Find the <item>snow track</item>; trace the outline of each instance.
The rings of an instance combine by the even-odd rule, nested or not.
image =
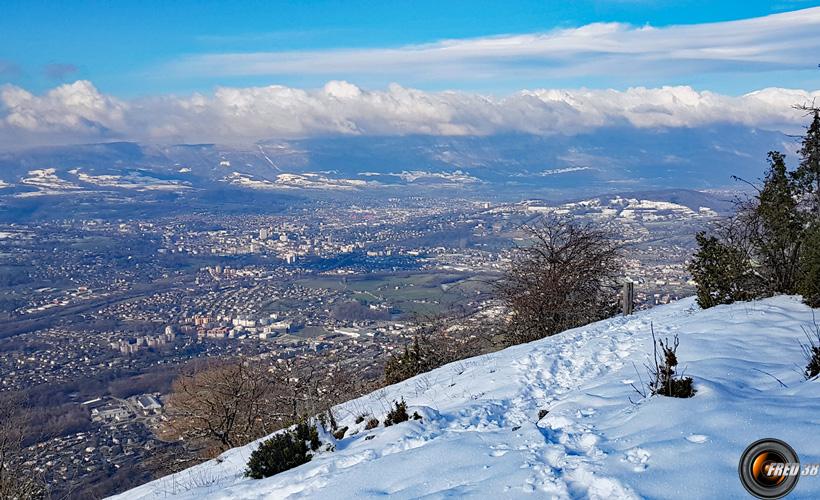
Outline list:
[[[747,498],[736,476],[737,461],[744,447],[760,437],[777,437],[793,444],[804,462],[820,462],[820,434],[806,432],[816,426],[820,412],[820,381],[804,381],[800,373],[802,328],[811,324],[812,312],[793,297],[778,297],[754,303],[738,304],[700,311],[690,299],[627,317],[620,317],[571,330],[547,339],[454,363],[338,406],[334,410],[339,424],[350,428],[346,437],[335,443],[336,451],[319,453],[310,463],[259,482],[241,476],[254,444],[228,451],[220,458],[122,494],[126,499],[181,498],[199,499],[350,498],[382,497],[409,498],[475,497],[486,498]],[[697,395],[687,400],[658,397],[642,400],[630,385],[647,381],[643,366],[651,352],[650,324],[660,339],[680,334],[679,357],[688,374],[694,376]],[[364,413],[382,421],[393,400],[407,400],[410,413],[418,411],[424,419],[365,431],[355,420]],[[820,498],[820,479],[805,478],[791,496],[797,498]]]
[[[636,346],[631,328],[647,326],[643,320],[615,320],[597,327],[569,332],[560,344],[543,344],[531,351],[522,362],[518,362],[520,393],[513,401],[512,413],[522,416],[520,426],[529,425],[538,420],[539,411],[551,408],[561,401],[563,395],[581,389],[586,383],[624,365],[622,361]],[[635,495],[616,480],[605,476],[596,464],[604,454],[597,446],[604,438],[595,432],[594,426],[586,423],[587,418],[595,414],[595,409],[578,409],[572,419],[555,412],[548,414],[535,424],[543,439],[535,443],[528,443],[532,458],[527,463],[533,467],[533,476],[526,481],[533,491],[539,490],[554,496],[584,496],[590,498],[631,498]]]

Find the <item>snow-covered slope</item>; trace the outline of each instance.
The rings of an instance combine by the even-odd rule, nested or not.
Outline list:
[[[614,318],[525,345],[452,364],[336,407],[340,424],[359,432],[336,443],[336,451],[320,453],[308,464],[264,480],[248,480],[241,475],[254,444],[228,451],[220,458],[122,494],[122,499],[184,498],[189,499],[356,498],[389,496],[399,498],[481,497],[486,498],[748,498],[737,477],[738,460],[746,445],[764,436],[783,439],[795,448],[803,463],[820,462],[820,381],[804,381],[801,372],[804,363],[799,342],[806,339],[801,328],[812,325],[812,311],[793,297],[778,297],[756,302],[721,306],[703,312],[689,299],[627,317]],[[696,382],[697,394],[688,400],[655,397],[632,404],[629,399],[640,399],[629,384],[637,381],[636,366],[645,380],[643,365],[651,349],[650,322],[660,338],[680,334],[679,360]],[[402,397],[425,418],[420,422],[412,421],[368,431],[353,422],[358,414],[370,413],[382,420],[391,402]],[[791,498],[820,498],[820,478],[801,478]],[[550,412],[539,420],[542,408]]]

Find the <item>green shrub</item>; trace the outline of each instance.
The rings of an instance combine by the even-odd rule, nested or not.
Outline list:
[[[798,153],[801,159],[798,167],[793,174],[799,188],[808,204],[809,211],[816,216],[820,216],[820,110],[813,109],[813,119],[802,141],[802,146]]]
[[[820,222],[816,222],[806,231],[804,241],[802,247],[802,252],[800,264],[801,276],[799,284],[799,291],[803,297],[805,303],[811,307],[816,308],[820,307]]]
[[[287,431],[275,435],[262,443],[251,455],[245,473],[246,477],[257,479],[266,478],[306,463],[312,459],[312,455],[309,451],[306,440],[300,438],[295,431]]]
[[[753,198],[737,203],[737,212],[723,223],[717,235],[708,236],[702,233],[697,235],[698,250],[688,268],[697,284],[697,303],[706,309],[712,306],[774,295],[799,293],[802,285],[812,288],[806,281],[804,268],[812,266],[800,264],[806,260],[802,254],[811,254],[805,231],[812,216],[806,212],[801,201],[809,196],[795,179],[796,174],[787,170],[784,155],[773,150],[769,155],[769,166],[762,186]]]
[[[750,300],[758,294],[757,278],[752,270],[749,258],[741,248],[721,240],[714,236],[708,236],[704,233],[698,233],[696,237],[698,249],[688,267],[689,271],[697,284],[697,303],[703,308],[708,308],[721,304],[728,304],[738,301]]]
[[[370,418],[372,419],[369,419],[365,426],[365,430],[369,430],[378,427],[379,423],[379,420],[375,418]]]
[[[786,167],[785,156],[773,150],[769,155],[769,167],[763,186],[757,197],[757,205],[752,220],[754,224],[750,239],[755,249],[755,258],[760,264],[760,273],[764,276],[769,294],[795,293],[797,286],[801,245],[807,215],[799,210],[797,200],[798,192],[797,187]]]
[[[407,412],[407,406],[406,402],[402,398],[401,402],[394,401],[394,406],[387,415],[384,424],[386,427],[409,420],[409,415]]]
[[[298,424],[295,429],[295,436],[299,439],[303,441],[309,442],[311,450],[316,451],[321,444],[318,433],[318,430],[316,426],[303,421]]]

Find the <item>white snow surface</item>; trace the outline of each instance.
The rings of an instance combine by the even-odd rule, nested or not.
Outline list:
[[[812,326],[813,311],[800,303],[799,297],[785,296],[700,310],[691,299],[570,330],[553,337],[451,364],[335,407],[334,412],[341,426],[350,426],[347,437],[335,443],[335,452],[320,451],[309,463],[264,480],[243,478],[244,465],[259,442],[225,452],[221,457],[121,494],[120,499],[184,498],[189,499],[368,498],[372,497],[417,498],[471,497],[490,498],[749,498],[737,478],[738,457],[751,442],[764,437],[780,438],[793,445],[803,463],[820,462],[820,381],[802,379],[804,328]],[[680,335],[678,357],[687,374],[694,378],[697,393],[692,399],[641,398],[629,384],[647,378],[643,366],[651,352],[650,323],[659,338]],[[366,431],[355,417],[367,412],[383,421],[391,401],[403,398],[424,419]],[[789,498],[820,498],[820,477],[803,477]],[[539,420],[541,408],[550,412]]]

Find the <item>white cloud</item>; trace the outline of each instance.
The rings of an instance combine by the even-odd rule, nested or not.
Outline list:
[[[341,134],[378,135],[428,134],[437,135],[481,135],[515,132],[542,134],[573,134],[603,126],[628,125],[639,127],[696,127],[719,123],[794,131],[805,119],[790,106],[820,98],[820,92],[772,88],[736,97],[697,91],[689,87],[633,88],[626,90],[526,90],[504,97],[492,97],[466,92],[425,92],[393,84],[384,90],[366,90],[344,81],[329,81],[322,89],[308,90],[279,86],[240,88],[219,87],[212,95],[195,94],[187,97],[164,96],[126,101],[102,94],[88,81],[58,86],[40,97],[14,85],[0,88],[0,147],[105,140],[113,138],[151,142],[202,142],[245,143],[268,138],[284,138]]]
[[[616,77],[629,78],[644,75],[684,75],[694,73],[730,73],[814,69],[820,47],[820,7],[745,20],[656,28],[649,26],[638,27],[619,23],[597,23],[575,28],[539,33],[441,41],[436,43],[389,48],[241,53],[218,53],[190,56],[173,62],[162,71],[184,76],[254,76],[315,75],[337,78],[341,75],[374,76],[407,82],[448,80],[483,80],[525,76],[544,78]]]
[[[126,128],[125,117],[128,107],[126,103],[102,94],[89,81],[78,81],[71,84],[58,86],[42,96],[36,96],[22,88],[10,85],[0,87],[0,116],[7,129],[37,134],[60,133],[67,132],[73,134],[94,136],[107,134],[109,130],[122,130]]]
[[[626,124],[638,127],[694,127],[720,123],[793,131],[805,120],[790,106],[820,98],[820,91],[771,88],[736,97],[682,86],[617,90],[559,89],[525,90],[502,97],[460,91],[428,92],[393,84],[382,90],[367,90],[335,78],[340,74],[377,74],[392,80],[447,79],[462,80],[513,77],[571,78],[633,76],[640,82],[658,75],[761,72],[768,70],[816,69],[816,54],[820,53],[820,7],[748,20],[658,28],[602,23],[542,33],[443,41],[431,44],[391,48],[196,55],[173,63],[167,70],[188,75],[328,75],[332,78],[323,88],[308,90],[277,85],[264,87],[218,87],[214,93],[123,100],[103,94],[88,80],[61,85],[39,96],[14,85],[0,86],[0,148],[119,139],[158,142],[247,142],[276,137],[286,138],[333,134],[386,135],[415,134],[452,135],[481,135],[512,132],[543,134],[573,134],[596,127]]]

